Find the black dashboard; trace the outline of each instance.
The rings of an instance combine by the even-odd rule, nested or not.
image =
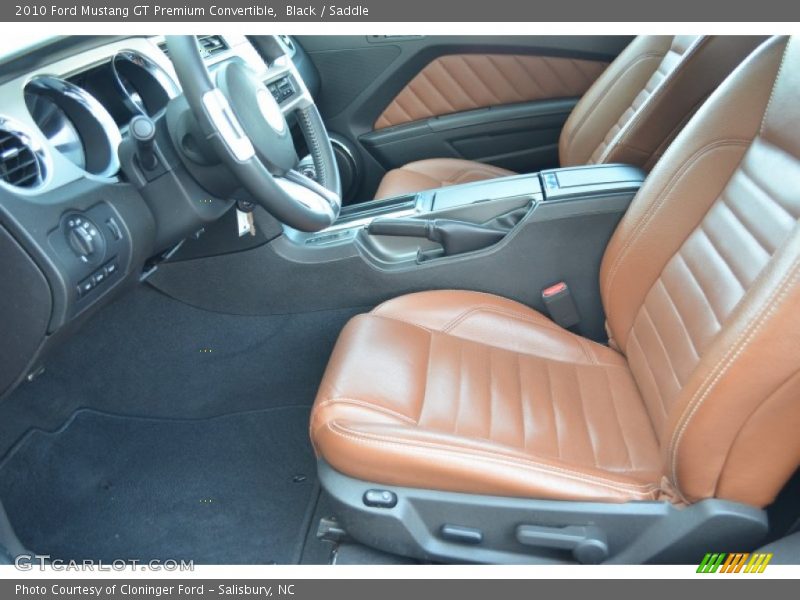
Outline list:
[[[207,197],[199,189],[190,194],[173,194],[177,179],[165,175],[164,194],[145,198],[121,167],[131,119],[139,114],[158,119],[181,93],[162,37],[104,38],[81,39],[73,51],[57,40],[5,65],[0,64],[0,275],[3,287],[0,305],[0,396],[8,392],[39,364],[50,348],[76,331],[85,319],[121,291],[137,283],[183,239],[232,208],[231,199]],[[210,71],[226,60],[242,60],[258,73],[268,67],[254,40],[241,36],[198,36],[200,50]],[[289,58],[301,53],[290,37],[278,36]],[[315,74],[298,72],[314,92]]]

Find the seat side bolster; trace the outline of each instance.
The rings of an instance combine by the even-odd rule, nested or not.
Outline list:
[[[627,338],[647,294],[667,263],[675,254],[683,242],[698,225],[711,205],[720,195],[758,131],[782,55],[785,40],[775,38],[748,58],[715,92],[681,132],[650,174],[612,236],[602,260],[600,274],[601,293],[611,336],[623,353],[627,353]]]
[[[584,95],[573,110],[562,131],[559,142],[560,163],[562,167],[586,164],[594,151],[600,144],[625,110],[631,105],[637,95],[644,87],[668,51],[672,40],[672,36],[638,36],[611,64]]]
[[[800,229],[796,228],[792,239],[782,250],[760,282],[742,303],[685,388],[668,425],[671,435],[665,449],[666,470],[673,484],[689,502],[709,497],[719,497],[758,506],[769,504],[800,462],[800,439],[796,434],[800,421],[797,399],[800,395],[800,378],[797,365],[797,342],[800,338],[800,314],[795,308],[800,305]]]
[[[686,122],[702,103],[719,85],[758,45],[766,40],[766,36],[701,36],[686,52],[676,67],[669,72],[622,128],[604,151],[599,162],[609,163],[618,162],[641,165],[645,165],[666,141],[680,130],[679,125]]]

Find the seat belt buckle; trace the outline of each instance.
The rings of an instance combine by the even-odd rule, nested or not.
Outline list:
[[[580,318],[575,303],[568,286],[565,281],[561,281],[545,288],[542,292],[542,299],[549,315],[552,320],[563,328],[569,328],[575,326],[580,322]]]

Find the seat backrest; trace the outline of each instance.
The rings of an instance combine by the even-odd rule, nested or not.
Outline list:
[[[762,36],[638,36],[611,64],[584,95],[571,114],[561,133],[559,148],[561,166],[619,162],[637,165],[649,170],[681,128],[705,99],[757,45],[767,39]]]
[[[759,506],[769,504],[800,463],[800,179],[800,40],[775,37],[764,43],[722,84],[685,127],[650,174],[610,241],[601,268],[601,289],[610,337],[627,358],[663,450],[665,485],[688,502],[715,496]]]

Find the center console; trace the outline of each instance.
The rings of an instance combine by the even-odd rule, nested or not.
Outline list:
[[[266,243],[245,251],[215,256],[213,260],[182,260],[163,264],[150,280],[161,290],[176,298],[202,299],[200,306],[206,309],[257,315],[344,309],[366,310],[384,301],[407,293],[435,289],[461,289],[487,292],[515,300],[549,314],[542,292],[564,281],[578,318],[572,328],[586,338],[605,340],[604,317],[598,278],[600,263],[612,233],[645,178],[643,170],[619,164],[556,169],[431,190],[405,196],[372,201],[345,208],[333,226],[321,232],[307,233],[286,229]],[[256,227],[266,231],[267,223]]]
[[[622,214],[644,180],[645,172],[635,166],[613,164],[556,169],[453,186],[359,204],[344,208],[338,221],[329,229],[314,234],[288,233],[290,239],[312,251],[320,252],[344,244],[356,244],[367,259],[383,269],[406,268],[436,260],[444,260],[490,249],[513,235],[525,224],[573,219],[599,212]],[[553,227],[570,227],[567,222]]]

